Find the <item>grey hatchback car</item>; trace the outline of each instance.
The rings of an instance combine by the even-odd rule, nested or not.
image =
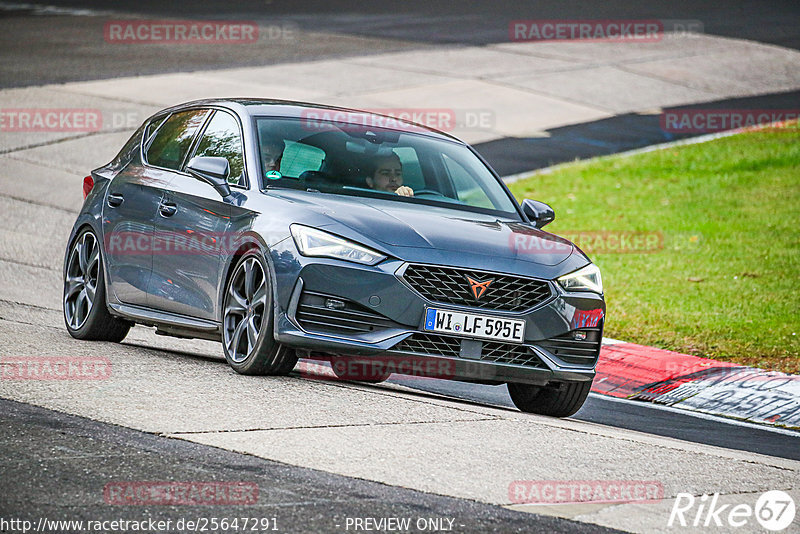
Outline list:
[[[331,361],[333,372],[344,379],[380,382],[393,373],[507,386],[512,400],[523,411],[562,417],[576,413],[589,393],[601,345],[605,308],[600,271],[574,244],[541,229],[555,217],[548,205],[529,199],[519,205],[498,176],[474,149],[449,135],[423,126],[369,112],[275,100],[232,99],[195,101],[163,110],[146,120],[112,161],[83,179],[85,202],[71,232],[65,255],[63,305],[66,327],[73,338],[121,342],[134,323],[154,327],[159,334],[221,341],[226,361],[240,374],[290,374],[300,358]]]

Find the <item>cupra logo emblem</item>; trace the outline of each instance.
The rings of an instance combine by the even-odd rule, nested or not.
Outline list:
[[[495,279],[491,279],[484,281],[479,281],[475,280],[468,276],[466,276],[469,283],[474,296],[476,300],[480,299],[485,293],[489,286]]]

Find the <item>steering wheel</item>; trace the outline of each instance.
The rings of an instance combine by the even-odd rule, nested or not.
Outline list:
[[[441,197],[446,196],[441,193],[441,192],[430,189],[420,189],[414,191],[414,195],[415,197],[421,195],[431,195]]]

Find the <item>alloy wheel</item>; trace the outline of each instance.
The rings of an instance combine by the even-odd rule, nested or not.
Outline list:
[[[97,240],[92,232],[85,232],[74,245],[70,253],[65,276],[64,303],[64,309],[67,322],[70,327],[76,330],[82,327],[90,314],[95,298],[100,268],[100,252]]]
[[[236,363],[241,363],[249,357],[255,348],[263,325],[265,312],[269,309],[268,302],[267,280],[262,264],[254,257],[248,257],[237,268],[233,276],[228,291],[224,311],[224,342],[231,360]]]

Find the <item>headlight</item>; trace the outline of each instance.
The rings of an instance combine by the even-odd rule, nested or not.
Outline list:
[[[599,269],[595,264],[590,264],[572,273],[559,277],[558,282],[563,288],[569,291],[590,291],[602,294],[603,288],[601,274]]]
[[[363,246],[319,230],[305,226],[294,224],[289,227],[293,238],[302,255],[317,257],[327,257],[369,265],[373,265],[385,259],[384,255]]]

